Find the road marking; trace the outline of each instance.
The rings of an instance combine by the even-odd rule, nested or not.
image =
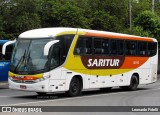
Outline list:
[[[0,96],[1,97],[12,97],[10,96]]]
[[[156,88],[158,89],[143,90],[132,91],[126,92],[121,92],[111,93],[107,94],[109,93],[105,94],[100,94],[88,96],[74,97],[73,99],[73,97],[61,99],[52,100],[40,101],[33,102],[32,100],[32,102],[20,103],[12,104],[4,105],[0,105],[1,106],[17,106],[29,104],[43,103],[48,102],[62,101],[71,100],[76,99],[87,98],[96,97],[110,95],[118,94],[127,93],[139,92],[146,91],[150,91],[154,90],[152,91],[156,90],[160,90],[160,88]]]

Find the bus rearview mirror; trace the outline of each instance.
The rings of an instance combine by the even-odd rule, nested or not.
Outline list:
[[[58,42],[60,41],[58,40],[54,40],[49,42],[44,46],[44,56],[47,56],[49,52],[49,50],[51,47],[53,45]]]
[[[9,41],[4,44],[2,48],[2,54],[5,55],[6,51],[6,47],[9,45],[13,44],[17,41],[15,40],[11,41]]]

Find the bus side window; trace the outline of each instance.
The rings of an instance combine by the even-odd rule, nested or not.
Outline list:
[[[118,40],[110,40],[110,54],[113,55],[117,55],[118,47],[117,46],[117,42],[116,41]]]
[[[136,42],[134,41],[126,41],[126,55],[128,55],[135,56],[136,54]]]
[[[94,39],[94,54],[103,54],[101,53],[105,51],[102,49],[102,43],[101,39]]]
[[[146,56],[147,54],[147,50],[146,52],[147,48],[147,43],[145,42],[138,42],[138,55],[142,56]]]
[[[94,40],[94,54],[98,54],[107,55],[109,54],[109,40],[108,39],[96,38]]]
[[[50,62],[51,67],[55,68],[56,67],[60,65],[61,63],[60,57],[61,57],[60,47],[56,45],[52,46],[52,48],[51,53],[52,51],[51,55],[50,59],[51,57],[51,64]]]
[[[61,55],[60,60],[61,64],[65,62],[66,58],[70,48],[72,42],[75,35],[71,35],[73,34],[69,35],[61,35],[56,37],[56,40],[59,40],[59,43],[56,44],[58,44],[62,47],[60,49]]]
[[[147,50],[148,53],[148,56],[152,56],[156,55],[157,51],[157,43],[148,43],[148,49],[147,47],[148,52]]]
[[[74,50],[74,54],[76,55],[80,55],[91,54],[92,52],[92,38],[90,37],[80,36],[78,39],[77,44],[76,42],[76,46]]]
[[[124,53],[124,40],[117,40],[118,50],[118,55],[123,55]]]
[[[102,54],[108,55],[109,53],[109,40],[108,39],[104,39],[103,41],[102,39],[102,52],[103,50]]]

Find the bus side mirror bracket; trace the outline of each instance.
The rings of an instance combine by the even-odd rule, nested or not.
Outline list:
[[[11,44],[13,44],[17,41],[15,40],[11,41],[9,41],[4,44],[2,48],[2,54],[5,55],[6,51],[6,47]]]
[[[44,56],[47,56],[49,52],[49,50],[51,47],[53,45],[58,42],[60,41],[58,40],[54,40],[49,42],[44,46]]]

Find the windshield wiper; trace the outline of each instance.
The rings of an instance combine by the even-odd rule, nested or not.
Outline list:
[[[30,65],[28,65],[28,63],[31,57],[30,56],[30,51],[31,53],[30,49],[26,54],[25,58],[24,67],[27,68],[28,68],[27,70],[28,72],[28,69],[30,70]]]
[[[25,64],[27,65],[29,60],[31,57],[30,56],[30,52],[32,51],[29,50],[27,55],[26,58],[26,63]]]
[[[22,57],[21,57],[14,70],[16,73],[16,70],[21,63],[22,62],[24,61],[26,53],[26,49],[25,51]]]

